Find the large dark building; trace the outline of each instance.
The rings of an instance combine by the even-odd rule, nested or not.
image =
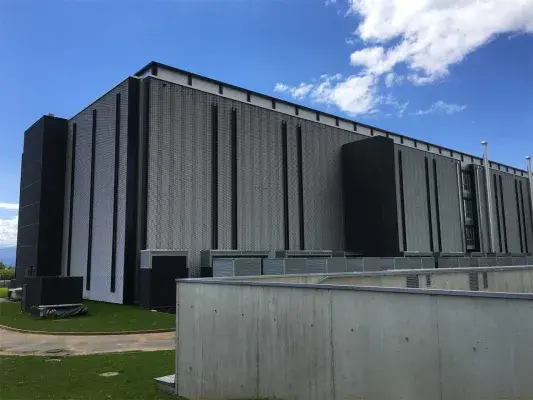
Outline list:
[[[186,250],[189,276],[200,276],[200,251],[214,249],[259,250],[342,250],[382,257],[416,253],[498,253],[521,254],[533,252],[533,218],[530,179],[527,172],[474,156],[342,118],[152,62],[68,120],[46,115],[25,132],[22,168],[17,261],[17,280],[26,274],[76,276],[84,277],[84,298],[119,303],[137,302],[142,291],[141,250]]]

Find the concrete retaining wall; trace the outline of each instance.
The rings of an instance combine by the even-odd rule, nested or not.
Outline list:
[[[224,279],[241,280],[259,282],[298,283],[312,284],[316,283],[332,285],[350,285],[388,287],[409,287],[407,282],[418,281],[418,288],[426,288],[450,290],[472,290],[472,280],[477,280],[477,288],[481,291],[517,293],[533,293],[533,266],[522,266],[519,267],[456,268],[446,269],[412,270],[352,273],[285,275],[234,277]]]
[[[299,285],[252,282],[178,280],[176,384],[178,394],[190,399],[267,398],[314,400],[337,399],[482,400],[533,398],[533,295],[508,295],[412,289],[337,287],[329,285]]]

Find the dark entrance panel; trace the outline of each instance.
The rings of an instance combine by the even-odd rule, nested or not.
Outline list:
[[[346,250],[353,251],[361,251],[368,256],[396,256],[400,254],[395,171],[394,144],[393,140],[379,136],[342,145],[343,182],[343,201],[345,220],[345,236]]]
[[[141,251],[140,288],[140,303],[141,307],[163,311],[175,311],[176,303],[176,279],[188,278],[187,257],[187,252],[180,252],[149,250]]]

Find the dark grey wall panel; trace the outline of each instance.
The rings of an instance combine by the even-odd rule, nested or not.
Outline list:
[[[402,207],[402,194],[400,178],[400,166],[399,153],[397,153],[403,149],[403,147],[395,146],[394,155],[395,170],[396,190],[397,223],[398,229],[398,235],[399,247],[400,251],[407,251],[407,248],[405,248],[404,243],[404,230],[403,222],[404,214]]]
[[[61,274],[66,277],[67,273],[67,265],[69,240],[70,204],[71,192],[70,194],[71,178],[72,145],[73,133],[72,123],[69,122],[66,148],[65,173],[65,187],[64,206],[63,227],[61,267]]]
[[[304,210],[305,232],[305,243],[307,249],[320,250],[344,250],[344,222],[342,192],[342,169],[341,148],[343,144],[358,140],[358,135],[332,127],[313,123],[308,121],[302,121],[303,167]]]
[[[200,275],[200,250],[209,249],[211,242],[211,211],[210,207],[211,193],[211,120],[205,116],[210,115],[212,96],[207,94],[177,85],[153,79],[150,85],[150,118],[149,141],[147,215],[147,247],[155,249],[190,249],[189,267],[193,276]]]
[[[463,229],[461,215],[461,210],[459,200],[460,199],[458,179],[458,162],[444,157],[434,156],[436,163],[438,182],[439,208],[442,247],[441,251],[446,252],[461,252],[465,251],[463,244]],[[433,210],[435,207],[435,201],[432,201]],[[438,225],[433,224],[435,231]]]
[[[531,206],[531,200],[530,196],[529,183],[527,179],[519,179],[519,183],[521,183],[522,190],[521,193],[523,204],[524,215],[525,223],[525,229],[524,229],[527,242],[527,249],[529,253],[533,253],[533,222]]]
[[[404,201],[405,205],[405,219],[407,239],[407,251],[430,251],[428,216],[427,195],[425,183],[424,152],[414,149],[396,146],[402,150],[403,168]]]
[[[502,197],[502,193],[499,181],[499,174],[492,170],[491,169],[490,176],[491,174],[490,184],[492,188],[493,217],[493,225],[492,229],[495,240],[495,252],[500,253],[506,252],[505,245],[505,240],[504,223],[503,219],[501,199]]]
[[[481,166],[474,166],[476,198],[475,199],[477,205],[478,221],[478,230],[480,234],[480,252],[490,252],[491,233],[489,231],[489,219],[487,203],[487,197],[485,171]]]
[[[505,219],[505,226],[507,238],[508,252],[511,253],[521,253],[520,239],[517,203],[516,204],[515,184],[514,186],[515,177],[508,174],[499,174],[502,178],[502,186],[504,202],[503,215]]]

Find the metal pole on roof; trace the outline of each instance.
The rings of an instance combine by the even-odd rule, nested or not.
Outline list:
[[[484,162],[486,182],[487,200],[489,219],[488,218],[489,226],[488,228],[490,240],[490,253],[495,252],[496,247],[495,240],[495,236],[493,230],[494,223],[493,220],[494,216],[493,215],[492,188],[491,187],[490,170],[488,156],[488,145],[487,141],[482,141]]]
[[[533,176],[531,162],[531,158],[532,157],[528,156],[526,158],[529,183],[530,195],[531,202],[530,203],[532,209],[531,210],[532,216],[533,214]]]

